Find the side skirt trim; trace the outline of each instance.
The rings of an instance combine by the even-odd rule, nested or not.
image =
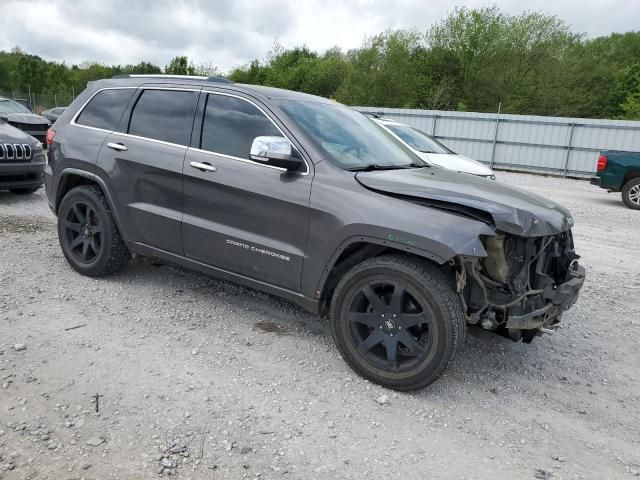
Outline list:
[[[282,298],[295,304],[314,314],[319,314],[319,301],[305,296],[301,293],[277,286],[220,268],[213,266],[139,242],[133,242],[130,246],[132,251],[143,256],[157,257],[167,261],[220,279],[229,281],[273,295]]]

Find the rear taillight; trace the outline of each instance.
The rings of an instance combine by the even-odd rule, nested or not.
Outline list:
[[[52,143],[56,133],[56,131],[52,129],[49,129],[47,130],[46,141],[48,148]]]
[[[608,159],[606,156],[602,155],[600,155],[598,159],[597,166],[597,171],[600,172],[604,171],[606,168],[607,163]]]

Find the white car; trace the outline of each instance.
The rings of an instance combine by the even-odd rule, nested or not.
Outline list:
[[[495,173],[488,167],[480,162],[460,154],[454,152],[430,136],[423,132],[407,125],[389,119],[375,118],[371,119],[386,130],[415,153],[423,160],[431,165],[435,165],[463,173],[471,174],[495,180]]]

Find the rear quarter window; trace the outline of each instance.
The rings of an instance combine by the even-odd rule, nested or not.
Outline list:
[[[98,92],[89,102],[84,108],[76,120],[75,124],[112,131],[115,130],[121,118],[128,103],[136,89],[110,89]]]

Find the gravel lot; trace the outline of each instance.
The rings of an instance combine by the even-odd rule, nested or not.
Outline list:
[[[179,269],[138,260],[118,276],[96,280],[79,276],[67,265],[59,249],[53,217],[41,191],[27,198],[0,192],[0,479],[109,479],[158,478],[161,471],[182,479],[255,478],[324,479],[328,478],[477,479],[513,478],[592,479],[636,478],[640,470],[640,306],[640,246],[638,240],[640,213],[625,208],[618,194],[609,194],[584,182],[501,172],[498,179],[558,200],[571,209],[576,220],[575,239],[589,276],[578,304],[565,315],[562,329],[527,346],[488,335],[468,336],[466,350],[443,378],[422,392],[398,395],[356,377],[336,353],[327,322],[277,298]],[[99,393],[99,413],[95,413],[95,393]]]

